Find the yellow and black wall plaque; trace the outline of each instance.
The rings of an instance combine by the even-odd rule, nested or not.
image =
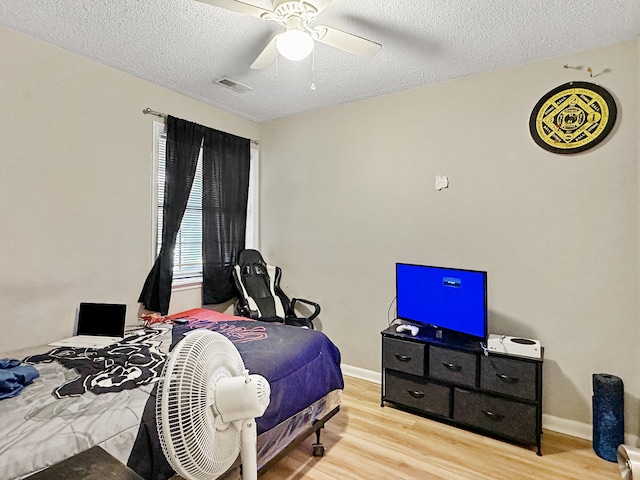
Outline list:
[[[616,121],[617,109],[613,96],[601,86],[587,82],[570,82],[554,89],[546,94],[538,101],[531,114],[529,124],[530,132],[535,142],[544,149],[555,153],[564,154],[576,153],[592,148],[603,140],[611,131]]]

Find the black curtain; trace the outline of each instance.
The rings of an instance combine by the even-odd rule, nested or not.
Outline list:
[[[163,224],[161,246],[160,252],[151,270],[148,275],[138,301],[143,304],[146,309],[164,315],[168,314],[173,275],[174,250],[177,236],[193,182],[202,141],[206,127],[173,117],[167,116],[166,166],[164,194]]]
[[[246,228],[247,205],[249,186],[250,152],[250,143],[248,139],[215,130],[206,130],[203,147],[203,287],[203,304],[218,304],[232,299],[236,294],[232,276],[233,267],[237,262],[238,254],[244,249]]]

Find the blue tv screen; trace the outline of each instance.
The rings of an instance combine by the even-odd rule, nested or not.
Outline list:
[[[481,271],[396,263],[396,274],[397,316],[401,319],[433,326],[442,329],[475,337],[486,340],[487,334],[487,272]]]

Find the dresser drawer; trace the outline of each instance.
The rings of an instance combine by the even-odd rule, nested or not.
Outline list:
[[[536,364],[531,362],[508,358],[492,356],[481,356],[481,363],[480,386],[483,390],[493,391],[534,401],[536,400],[536,390],[537,386],[536,377]]]
[[[472,353],[442,348],[434,346],[430,346],[429,351],[429,376],[435,378],[450,382],[472,386],[476,386],[476,355]]]
[[[383,340],[383,364],[384,368],[398,371],[418,376],[424,376],[425,372],[425,344],[384,337]]]
[[[426,382],[420,382],[407,379],[387,371],[385,378],[385,400],[418,409],[422,411],[448,417],[450,417],[450,388],[442,385]]]
[[[508,437],[516,441],[529,444],[535,444],[537,440],[536,429],[536,406],[502,398],[497,398],[477,392],[472,392],[461,389],[454,388],[454,403],[453,420],[470,426],[488,431],[500,436]]]

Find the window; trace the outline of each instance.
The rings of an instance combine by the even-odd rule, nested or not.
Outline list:
[[[202,150],[199,156],[194,181],[177,239],[174,254],[174,266],[173,281],[174,285],[202,282],[202,208],[201,204],[202,192]],[[154,122],[154,151],[155,183],[154,188],[155,198],[154,207],[155,257],[159,252],[161,243],[164,196],[165,163],[166,159],[166,135],[164,123]],[[258,238],[258,168],[259,150],[252,143],[250,162],[250,179],[247,212],[246,241],[244,245],[248,248],[257,248]]]

